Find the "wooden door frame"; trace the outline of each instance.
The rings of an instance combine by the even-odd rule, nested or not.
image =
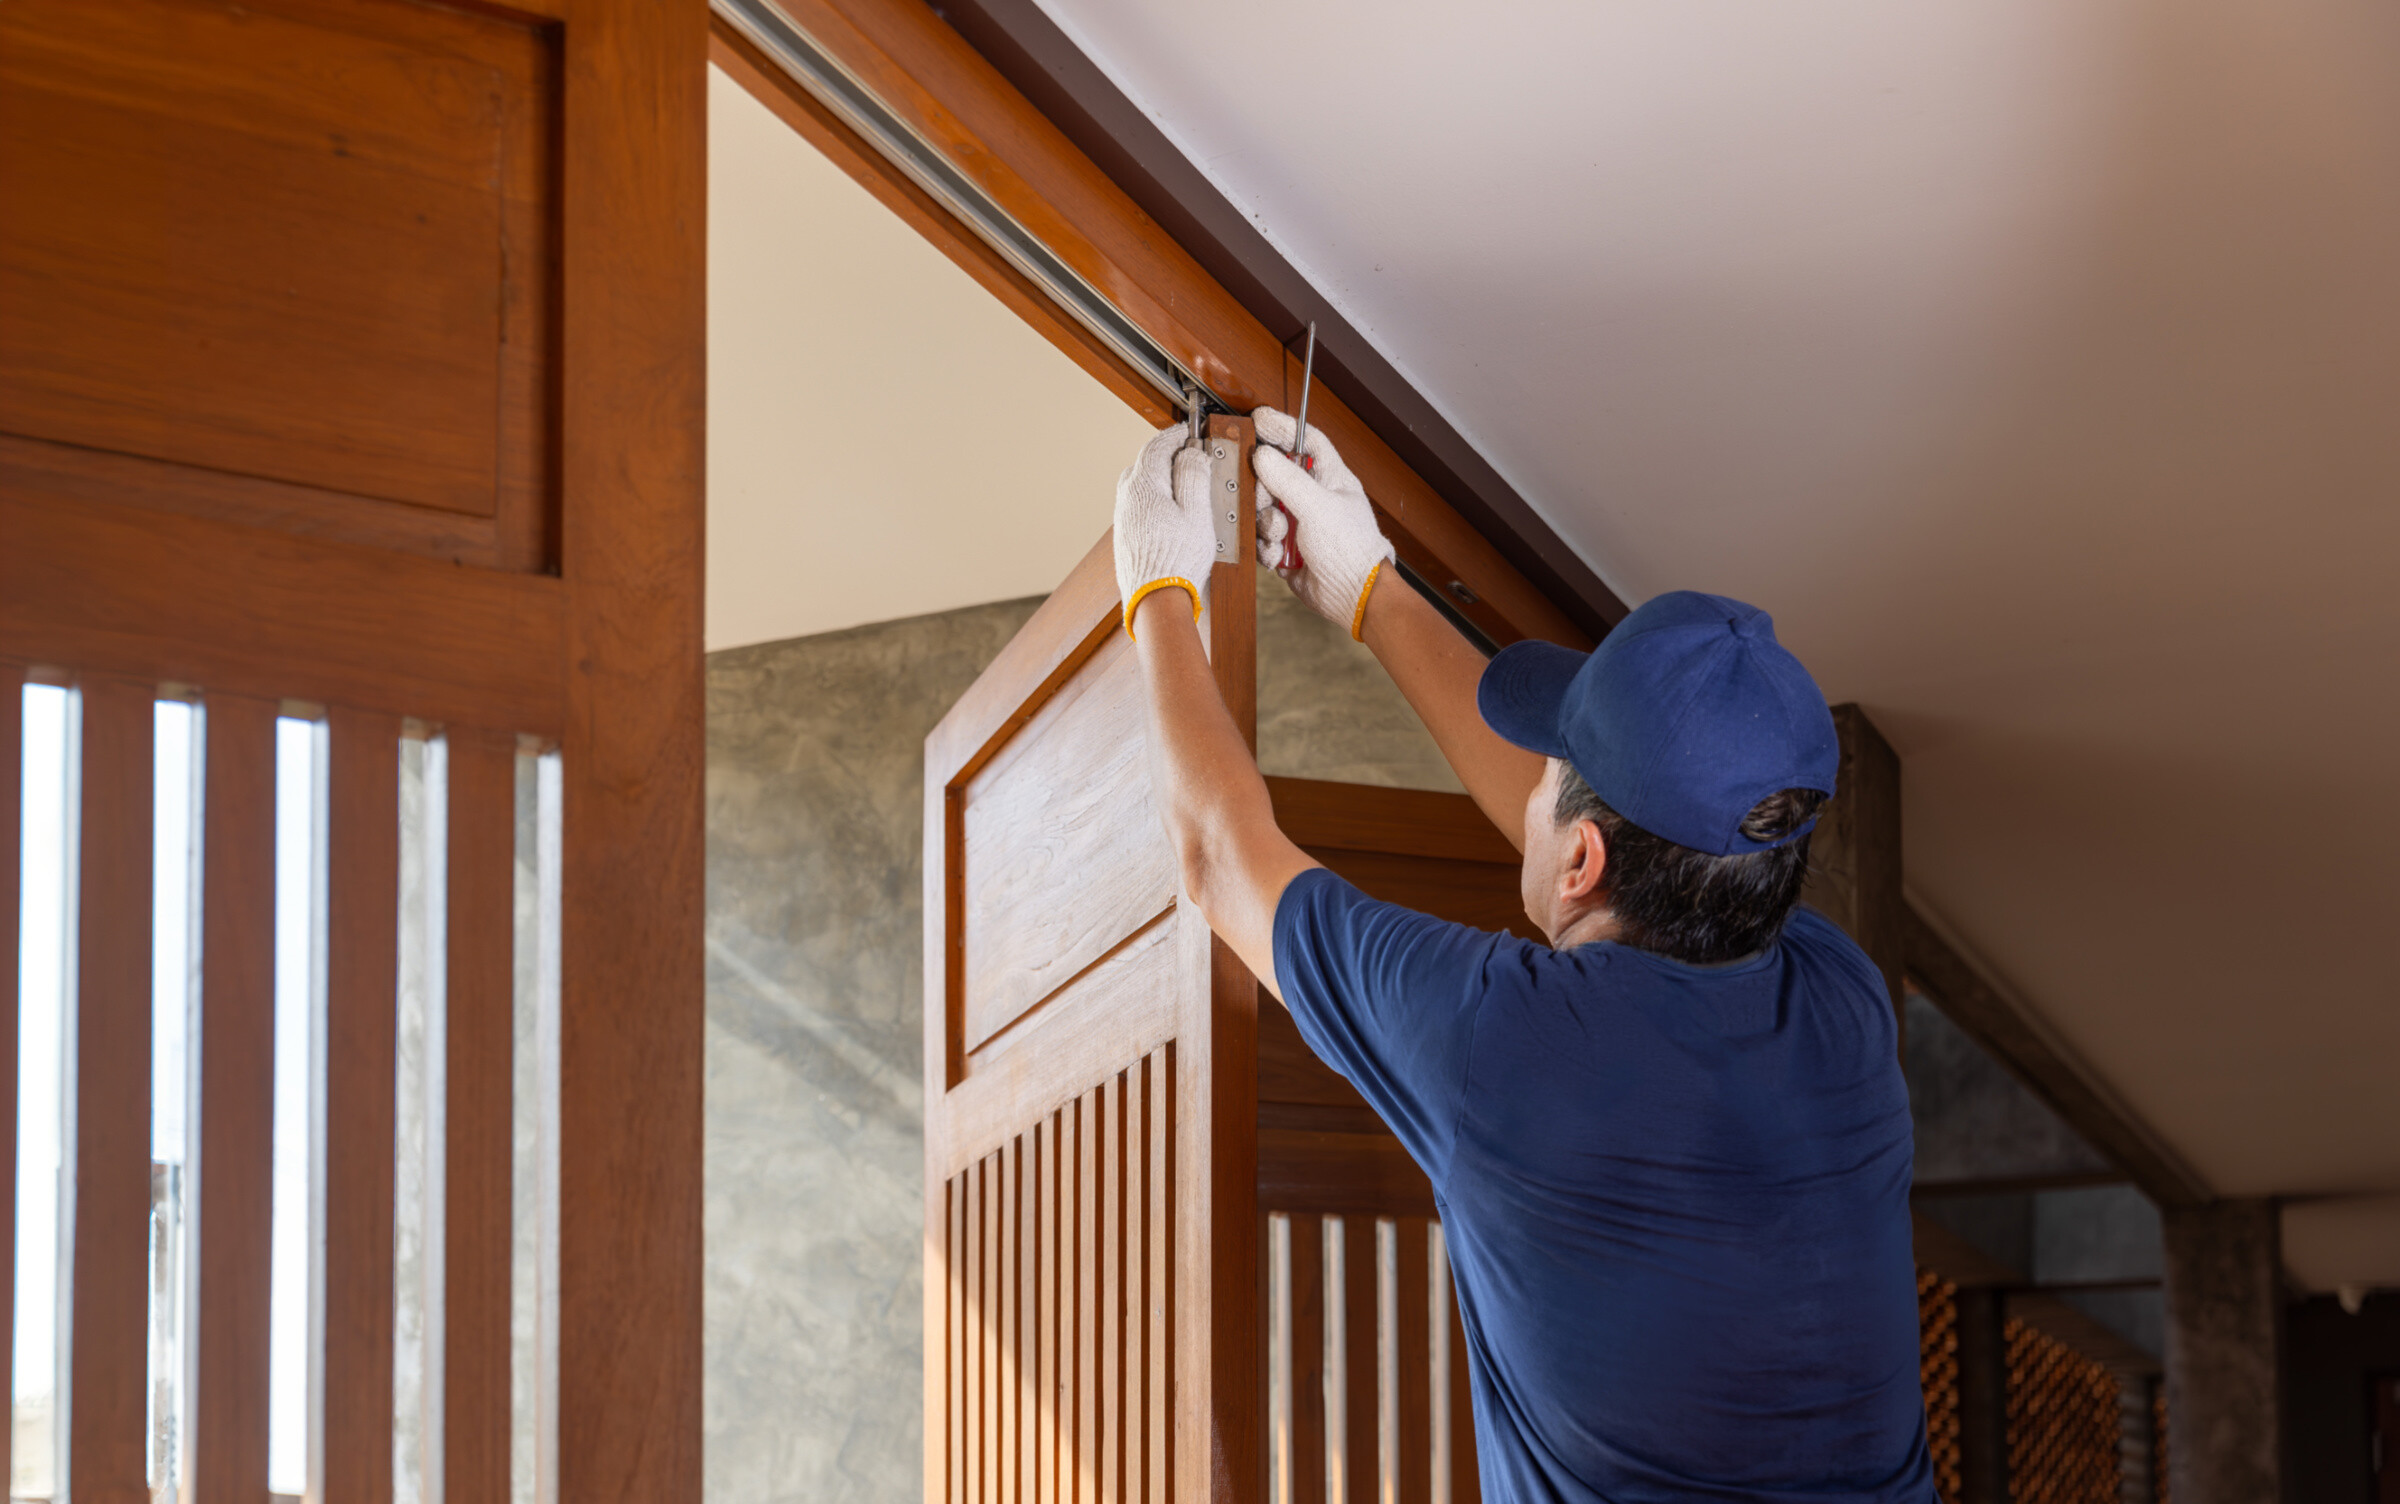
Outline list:
[[[1295,403],[1301,366],[1296,352],[1195,259],[923,0],[773,0],[785,17],[1120,312],[1238,409]],[[1337,443],[1371,495],[1403,565],[1443,591],[1436,601],[1498,645],[1530,637],[1587,649],[1595,638],[1576,618],[1591,616],[1590,603],[1576,600],[1573,614],[1512,562],[1319,375],[1309,415]],[[710,60],[1128,404],[1161,426],[1177,416],[1163,396],[719,14],[712,18]]]

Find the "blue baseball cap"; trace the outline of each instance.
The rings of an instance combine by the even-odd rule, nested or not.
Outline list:
[[[1736,855],[1784,844],[1813,828],[1813,819],[1776,842],[1756,842],[1740,834],[1740,824],[1760,799],[1794,787],[1833,794],[1839,754],[1836,730],[1825,699],[1805,667],[1777,641],[1767,612],[1727,597],[1678,590],[1652,598],[1621,621],[1590,654],[1531,639],[1511,645],[1489,662],[1477,688],[1480,713],[1495,733],[1522,748],[1570,763],[1610,808],[1653,835],[1709,855]]]

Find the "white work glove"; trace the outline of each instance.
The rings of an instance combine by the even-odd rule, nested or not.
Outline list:
[[[1195,621],[1217,549],[1209,508],[1210,463],[1203,447],[1186,447],[1187,430],[1180,424],[1163,429],[1146,443],[1133,464],[1119,476],[1115,503],[1113,545],[1124,627],[1132,638],[1134,611],[1144,596],[1162,588],[1179,587],[1191,595]]]
[[[1311,426],[1305,445],[1314,471],[1303,470],[1287,453],[1297,426],[1292,416],[1263,406],[1252,414],[1259,445],[1253,456],[1254,473],[1263,494],[1257,510],[1258,562],[1276,573],[1311,610],[1349,631],[1355,641],[1361,634],[1368,596],[1395,551],[1381,530],[1365,492],[1321,430]]]

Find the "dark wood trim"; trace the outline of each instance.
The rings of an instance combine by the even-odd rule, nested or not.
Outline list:
[[[1515,866],[1522,865],[1519,852],[1466,795],[1274,776],[1265,778],[1278,825],[1295,844],[1312,849],[1326,848]]]
[[[1269,328],[1232,296],[922,0],[783,0],[786,14],[1005,210],[1159,343],[1238,409],[1294,402],[1300,364],[1283,328]],[[1340,447],[1372,497],[1403,563],[1437,585],[1460,580],[1475,599],[1455,602],[1461,614],[1496,643],[1532,636],[1588,647],[1596,635],[1556,603],[1397,453],[1389,441],[1319,379],[1310,416]],[[834,156],[852,174],[900,176],[880,157],[857,147]],[[963,245],[963,229],[943,243]]]
[[[1957,1026],[2104,1155],[2121,1167],[2144,1193],[2162,1206],[2196,1206],[2213,1199],[2209,1186],[2139,1120],[2105,1096],[2079,1064],[2071,1060],[1983,970],[1956,950],[1913,904],[1903,905],[1902,918],[1908,974],[1916,985]]]
[[[702,1156],[704,1048],[704,708],[703,687],[707,11],[703,0],[568,0],[562,38],[560,388],[564,701],[559,734],[563,808],[557,1202],[556,1497],[582,1504],[699,1500],[702,1492]]]

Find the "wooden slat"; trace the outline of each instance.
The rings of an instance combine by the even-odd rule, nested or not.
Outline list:
[[[703,652],[707,114],[706,13],[702,0],[568,0],[558,38],[560,388],[557,392],[561,577],[567,592],[563,652],[548,662],[563,679],[557,1325],[556,1498],[576,1504],[686,1504],[702,1495],[703,1082],[705,1057]],[[522,721],[484,718],[474,723],[543,731]]]
[[[1151,1436],[1147,1495],[1152,1504],[1169,1504],[1174,1475],[1175,1426],[1171,1380],[1175,1367],[1173,1316],[1178,1306],[1173,1267],[1176,1241],[1174,1067],[1172,1044],[1149,1053],[1144,1060],[1150,1114],[1148,1150],[1149,1245],[1148,1272],[1150,1297],[1147,1420]]]
[[[194,1326],[193,1491],[197,1498],[254,1504],[266,1498],[275,1040],[276,708],[270,701],[213,695],[204,704],[203,915],[197,1221],[198,1300]]]
[[[1290,1301],[1292,1332],[1291,1367],[1291,1449],[1292,1504],[1323,1504],[1326,1498],[1324,1384],[1325,1313],[1324,1308],[1325,1240],[1322,1216],[1297,1212],[1292,1216]]]
[[[94,677],[81,684],[81,792],[79,815],[73,1123],[75,1127],[71,1317],[69,1466],[77,1500],[145,1498],[146,1261],[150,1194],[150,1017],[153,691],[136,683]]]
[[[506,1504],[510,1485],[514,965],[515,751],[513,737],[455,727],[448,733],[444,1141],[443,1405],[442,1460],[445,1500],[461,1504]]]
[[[991,1431],[987,1409],[991,1392],[990,1373],[991,1347],[989,1336],[991,1238],[989,1228],[990,1204],[989,1157],[977,1161],[968,1179],[969,1239],[968,1371],[968,1497],[975,1504],[990,1504],[992,1496],[988,1472]]]
[[[474,569],[377,548],[91,501],[70,505],[10,491],[0,496],[0,653],[30,661],[73,664],[91,671],[202,684],[212,692],[357,705],[430,718],[512,726],[551,735],[561,727],[562,594],[558,580],[539,575]]]
[[[1237,408],[1287,400],[1288,330],[1268,331],[926,5],[913,0],[785,0],[781,8],[1015,218]],[[1319,384],[1309,414],[1337,443],[1375,501],[1403,559],[1431,579],[1463,579],[1480,599],[1464,609],[1496,641],[1531,635],[1588,647],[1590,639],[1519,573],[1341,400]],[[855,174],[898,172],[870,154],[850,152],[840,163]]]
[[[1473,1417],[1472,1362],[1454,1288],[1445,1299],[1450,1336],[1450,1399],[1449,1412],[1452,1504],[1473,1504],[1482,1498]]]
[[[966,1419],[968,1353],[967,1330],[968,1171],[953,1176],[946,1182],[945,1209],[944,1286],[946,1293],[944,1361],[940,1365],[944,1381],[947,1436],[943,1473],[944,1499],[960,1504],[967,1498],[966,1461],[969,1430]]]
[[[1099,1406],[1101,1413],[1101,1473],[1098,1495],[1103,1504],[1120,1504],[1124,1497],[1125,1435],[1127,1429],[1124,1236],[1127,1218],[1125,1198],[1125,1074],[1120,1072],[1104,1084],[1101,1091],[1100,1182],[1100,1231],[1101,1237]]]
[[[1076,1142],[1074,1323],[1076,1336],[1074,1368],[1071,1385],[1075,1395],[1074,1500],[1097,1502],[1100,1471],[1100,1427],[1103,1417],[1100,1401],[1100,1212],[1099,1181],[1102,1165],[1099,1122],[1102,1094],[1097,1087],[1078,1098]]]
[[[327,1504],[389,1504],[393,1486],[394,1215],[397,967],[399,719],[336,708],[329,713],[329,757],[325,1176],[323,1480]]]
[[[1429,1383],[1431,1374],[1429,1254],[1429,1220],[1420,1216],[1406,1216],[1397,1220],[1397,1309],[1396,1332],[1398,1388],[1398,1504],[1430,1504],[1431,1411]]]
[[[1347,1394],[1345,1451],[1349,1499],[1357,1504],[1380,1499],[1378,1301],[1376,1220],[1370,1215],[1351,1215],[1345,1218],[1344,1258],[1345,1350],[1342,1356]]]
[[[14,1353],[15,1275],[19,1099],[19,980],[22,850],[22,781],[24,666],[0,659],[0,1352]],[[0,1478],[12,1477],[14,1425],[0,1429]]]
[[[1048,1504],[1057,1498],[1059,1414],[1059,1197],[1059,1113],[1054,1110],[1038,1120],[1035,1132],[1038,1183],[1035,1208],[1038,1269],[1036,1287],[1039,1307],[1035,1327],[1034,1366],[1036,1399],[1031,1498]]]

